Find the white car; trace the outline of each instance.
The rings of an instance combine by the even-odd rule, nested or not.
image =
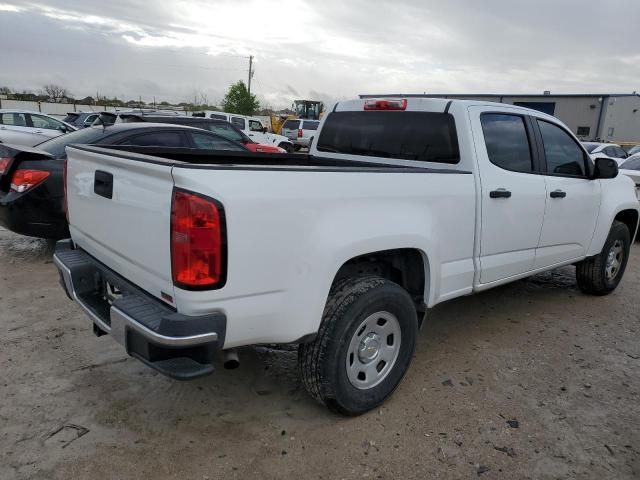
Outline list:
[[[639,200],[640,200],[640,154],[637,154],[623,161],[619,168],[621,173],[629,177],[634,181],[636,188],[636,193]]]
[[[259,118],[255,117],[216,111],[206,111],[202,112],[197,112],[193,115],[207,118],[220,119],[227,121],[235,126],[257,143],[275,145],[291,153],[295,151],[294,145],[288,137],[268,132],[267,129]]]
[[[290,119],[285,122],[282,128],[282,133],[294,143],[296,150],[299,150],[301,147],[308,148],[312,142],[317,132],[320,121],[318,120],[294,119]]]
[[[108,333],[130,355],[172,378],[187,379],[211,374],[220,354],[237,366],[237,347],[260,344],[300,344],[298,359],[304,386],[315,399],[341,414],[356,415],[377,407],[398,387],[412,360],[419,328],[429,309],[443,302],[566,265],[575,265],[577,285],[586,295],[610,294],[622,280],[638,223],[640,208],[631,179],[619,174],[616,161],[603,158],[593,161],[570,130],[555,117],[522,107],[475,101],[412,98],[340,101],[322,120],[308,157],[221,153],[204,156],[155,148],[147,155],[87,145],[67,146],[66,193],[71,239],[58,243],[54,257],[67,293],[84,310],[97,335]]]
[[[619,165],[630,155],[619,145],[611,143],[589,142],[583,142],[583,146],[586,148],[592,159],[601,158],[610,158],[615,160]]]
[[[28,111],[4,109],[0,111],[0,143],[6,143],[27,146],[33,146],[50,138],[58,136],[76,130],[74,126],[48,115],[37,112]]]

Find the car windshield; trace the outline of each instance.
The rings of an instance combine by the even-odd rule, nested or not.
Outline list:
[[[63,135],[54,138],[41,143],[35,146],[37,148],[45,151],[57,158],[61,158],[65,156],[65,147],[71,144],[88,144],[93,143],[105,137],[110,135],[110,131],[106,130],[100,126],[98,127],[91,127],[87,128]]]
[[[640,157],[636,158],[632,158],[624,162],[620,167],[621,169],[630,170],[636,170],[636,171],[640,170]]]
[[[628,152],[629,156],[634,155],[640,153],[640,145],[639,145],[632,147]]]
[[[66,114],[68,115],[63,119],[64,122],[73,124],[77,118],[78,120],[79,114],[75,114],[71,113],[70,114]]]
[[[600,146],[600,144],[583,143],[583,145],[587,151],[589,153],[593,153],[594,150]]]

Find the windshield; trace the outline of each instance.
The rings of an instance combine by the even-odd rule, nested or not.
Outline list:
[[[77,118],[78,120],[79,114],[71,113],[70,113],[63,119],[64,122],[72,124],[74,123]]]
[[[45,151],[51,154],[56,158],[61,158],[66,155],[65,148],[71,144],[87,144],[96,143],[97,141],[110,135],[110,131],[106,130],[100,126],[98,127],[91,127],[87,128],[63,135],[54,138],[41,143],[35,146],[37,148]]]
[[[590,153],[591,153],[601,145],[599,144],[583,143],[583,145],[589,154]]]
[[[640,153],[640,145],[639,145],[631,148],[628,152],[629,156],[634,155],[638,153]]]

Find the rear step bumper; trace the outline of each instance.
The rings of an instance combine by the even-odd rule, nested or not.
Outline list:
[[[222,312],[203,316],[188,316],[180,314],[140,289],[80,249],[74,249],[69,239],[57,243],[53,260],[60,273],[60,282],[68,296],[77,303],[93,322],[97,333],[109,333],[129,354],[162,373],[173,378],[184,380],[195,378],[212,373],[214,360],[223,345],[226,331],[226,317]],[[117,296],[108,293],[109,285],[118,291]]]

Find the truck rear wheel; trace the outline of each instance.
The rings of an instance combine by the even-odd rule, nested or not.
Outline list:
[[[619,284],[625,271],[630,249],[630,234],[627,226],[621,222],[615,220],[602,250],[598,255],[585,259],[576,265],[576,275],[578,286],[584,293],[595,295],[605,295],[611,293]]]
[[[418,327],[417,313],[410,295],[399,285],[378,276],[363,276],[340,280],[332,287],[318,334],[312,342],[299,346],[299,363],[304,384],[310,395],[333,411],[346,415],[359,415],[379,406],[396,388],[406,373],[414,351]]]

